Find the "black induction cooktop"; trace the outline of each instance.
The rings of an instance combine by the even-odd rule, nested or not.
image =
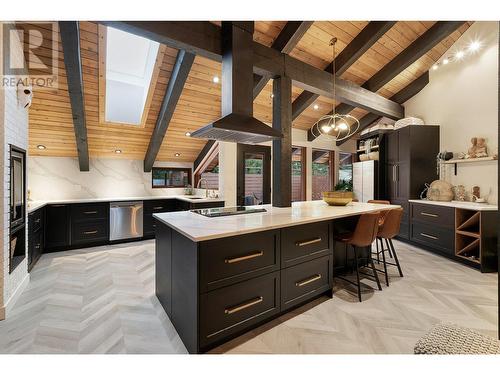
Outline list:
[[[218,208],[198,209],[190,210],[192,212],[208,217],[216,217],[237,215],[255,213],[262,212],[266,212],[266,210],[262,208],[258,208],[241,206],[234,207],[222,207]]]

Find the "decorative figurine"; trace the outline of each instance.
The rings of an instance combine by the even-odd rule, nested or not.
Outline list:
[[[482,138],[474,137],[471,139],[472,147],[469,148],[468,152],[465,156],[466,159],[473,158],[477,158],[486,157],[488,156],[487,151],[486,141],[485,138]]]
[[[458,201],[465,201],[466,199],[466,189],[464,185],[459,185],[455,187],[455,199]]]

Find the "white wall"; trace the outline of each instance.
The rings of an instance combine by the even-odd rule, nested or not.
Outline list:
[[[430,72],[430,82],[421,92],[404,104],[407,116],[421,117],[428,124],[440,124],[440,149],[455,152],[466,152],[470,145],[471,137],[486,137],[490,154],[498,153],[498,22],[475,22],[449,50],[449,56],[459,48],[464,48],[473,40],[480,40],[483,47],[474,55],[467,55],[462,61],[450,63]],[[483,162],[475,164],[459,164],[457,177],[453,173],[453,166],[446,166],[441,177],[454,185],[463,184],[469,190],[475,185],[480,186],[482,196],[489,194],[488,202],[497,203],[498,184],[497,179],[498,162]]]
[[[28,111],[18,104],[16,87],[2,87],[0,89],[0,147],[1,155],[0,159],[1,179],[0,189],[3,193],[0,202],[1,213],[0,224],[2,247],[2,255],[0,259],[0,320],[4,314],[4,307],[6,316],[29,279],[27,268],[27,256],[10,275],[9,272],[9,200],[10,178],[10,154],[9,143],[26,150],[28,146]],[[24,58],[21,42],[17,38],[11,45],[11,55],[17,66],[23,66]],[[3,38],[2,31],[2,23],[0,23],[0,42]]]
[[[227,206],[236,205],[236,195],[237,183],[236,179],[237,169],[237,145],[232,143],[220,142],[219,148],[220,152],[219,157],[219,186],[221,195],[225,200]],[[306,174],[306,200],[312,200],[312,170],[311,166],[312,154],[312,149],[316,148],[336,151],[355,152],[356,143],[354,140],[346,142],[340,147],[337,147],[335,141],[330,140],[323,136],[321,136],[312,142],[307,141],[307,131],[293,128],[292,131],[292,145],[306,147],[306,157],[307,161]],[[335,166],[337,171],[338,159],[336,154]],[[271,146],[272,142],[263,144]]]
[[[138,197],[154,195],[163,196],[183,194],[184,188],[152,189],[151,172],[147,173],[143,172],[143,160],[115,159],[90,159],[90,172],[79,172],[78,159],[67,157],[30,157],[28,172],[28,185],[31,200],[57,200],[87,198]],[[153,166],[162,166],[192,168],[192,163],[157,162]]]

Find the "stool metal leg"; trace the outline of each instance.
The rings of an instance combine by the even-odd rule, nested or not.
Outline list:
[[[373,261],[373,260],[370,256],[369,260],[374,276],[379,290],[381,291],[382,289],[379,279],[378,274],[375,268]]]
[[[386,251],[382,250],[382,254],[384,270],[385,275],[386,285],[389,286],[389,281],[387,269],[387,265],[385,256],[385,252]]]
[[[397,257],[397,255],[393,244],[392,239],[386,239],[386,242],[388,242],[388,248],[390,244],[390,248],[392,249],[392,253],[393,253],[400,276],[403,277],[402,269],[401,269],[399,261]]]
[[[362,302],[361,291],[361,286],[360,282],[359,269],[358,260],[357,251],[355,246],[353,246],[354,254],[355,258],[355,262],[357,283],[357,288],[358,298],[360,302]]]
[[[376,240],[376,245],[377,259],[377,263],[380,264],[380,255],[378,243],[377,238]]]

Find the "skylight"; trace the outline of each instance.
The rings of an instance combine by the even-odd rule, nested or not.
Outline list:
[[[155,63],[159,48],[159,43],[132,34],[108,27],[106,42],[106,76],[105,115],[105,122],[123,123],[136,125],[140,125],[147,98]]]

